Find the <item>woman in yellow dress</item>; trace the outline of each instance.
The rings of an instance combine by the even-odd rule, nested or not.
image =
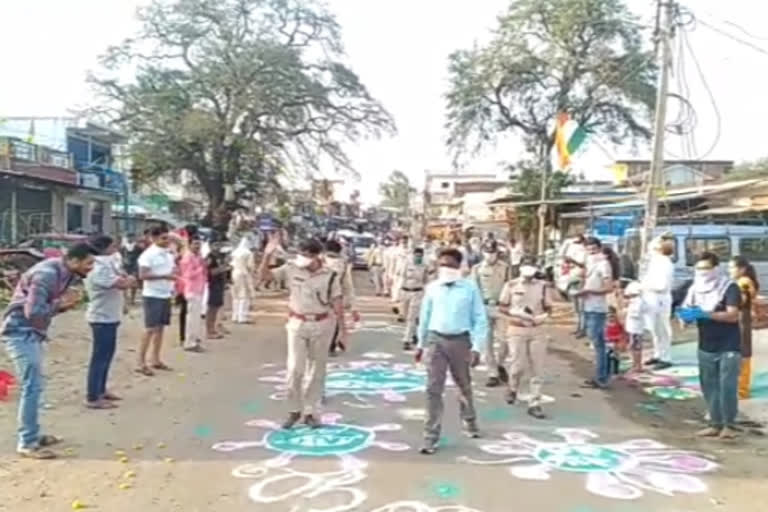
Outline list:
[[[752,310],[759,288],[759,284],[754,267],[747,259],[741,256],[736,256],[731,261],[729,267],[730,275],[738,284],[742,294],[742,301],[740,311],[741,345],[742,359],[738,390],[740,399],[749,399],[751,384],[752,331]]]

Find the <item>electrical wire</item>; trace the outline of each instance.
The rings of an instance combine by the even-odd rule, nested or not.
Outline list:
[[[768,50],[750,42],[736,36],[719,28],[700,19],[698,21],[701,25],[706,27],[716,32],[733,41],[748,47],[758,52],[763,54],[768,55]]]

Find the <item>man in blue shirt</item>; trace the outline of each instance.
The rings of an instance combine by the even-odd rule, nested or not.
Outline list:
[[[443,410],[443,395],[446,378],[446,371],[450,370],[451,375],[460,393],[460,414],[465,434],[473,438],[479,437],[472,393],[470,368],[476,366],[488,340],[489,328],[486,310],[482,295],[474,280],[465,278],[461,270],[462,254],[458,249],[444,249],[438,257],[438,278],[427,287],[420,311],[418,334],[418,349],[414,358],[420,363],[426,349],[425,361],[428,373],[427,396],[427,418],[425,422],[424,443],[421,453],[430,455],[435,453],[440,435]]]

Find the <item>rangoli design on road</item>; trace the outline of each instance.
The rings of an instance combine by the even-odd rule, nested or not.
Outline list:
[[[302,427],[286,430],[270,420],[254,420],[247,422],[247,426],[267,430],[260,439],[255,441],[221,442],[213,445],[213,449],[220,452],[231,452],[254,448],[266,449],[278,455],[258,462],[241,465],[233,470],[233,476],[254,481],[247,492],[253,502],[261,504],[288,503],[293,511],[300,504],[313,512],[340,512],[359,511],[368,498],[367,493],[356,485],[366,480],[368,463],[356,455],[372,447],[395,452],[408,450],[409,446],[404,443],[378,440],[378,434],[402,430],[399,424],[386,424],[369,427],[340,423],[341,414],[326,414],[321,418],[325,426],[315,429]],[[398,501],[377,508],[370,512],[480,512],[460,505],[433,507],[418,501]],[[331,463],[336,468],[319,471],[303,471],[290,466],[298,458],[306,458],[317,461],[313,468]]]
[[[632,440],[614,444],[602,444],[594,441],[598,436],[590,431],[582,429],[558,429],[554,431],[563,441],[554,442],[539,441],[520,433],[506,433],[501,440],[480,445],[483,452],[503,458],[485,460],[463,457],[458,458],[461,462],[485,465],[507,465],[512,476],[525,480],[549,480],[555,472],[584,474],[586,478],[586,487],[589,492],[608,498],[630,500],[639,498],[647,491],[669,496],[679,493],[705,493],[708,488],[698,475],[714,471],[718,465],[699,454],[674,449],[653,440],[645,439]]]
[[[367,353],[368,360],[334,363],[328,363],[325,389],[326,397],[349,395],[357,401],[345,404],[358,407],[373,407],[368,400],[372,397],[379,397],[388,402],[399,403],[405,402],[409,393],[424,391],[426,384],[426,371],[408,363],[392,363],[381,353]],[[262,382],[275,384],[275,392],[269,397],[275,400],[284,400],[287,395],[287,370],[280,370],[275,373],[258,379]]]

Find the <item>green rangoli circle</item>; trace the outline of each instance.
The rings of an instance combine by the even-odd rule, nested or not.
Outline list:
[[[267,448],[274,451],[291,453],[304,456],[317,457],[350,454],[366,448],[373,442],[375,435],[373,431],[351,425],[339,424],[333,424],[314,429],[304,426],[287,430],[275,430],[268,433],[265,440]]]
[[[562,471],[587,473],[594,472],[609,472],[617,470],[631,461],[632,456],[624,452],[600,445],[586,444],[551,444],[540,448],[534,453],[534,457],[543,464]]]
[[[396,370],[386,367],[376,366],[376,367],[335,370],[329,372],[326,379],[326,391],[332,394],[348,393],[369,394],[377,394],[388,392],[406,393],[424,390],[426,383],[426,374],[410,370]]]

